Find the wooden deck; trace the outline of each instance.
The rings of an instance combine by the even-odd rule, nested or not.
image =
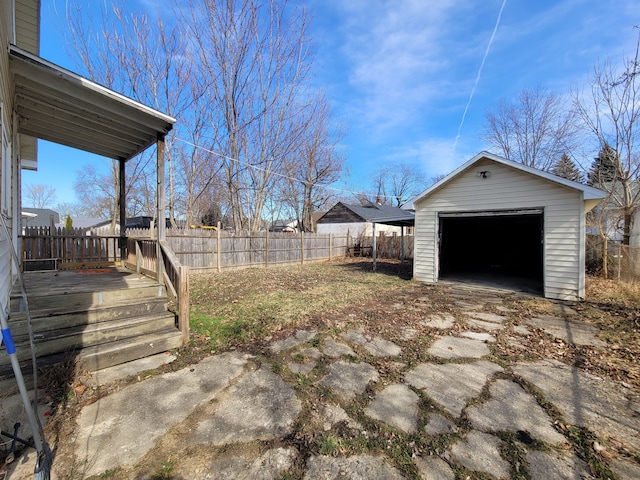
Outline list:
[[[39,366],[55,364],[73,357],[79,369],[92,371],[144,357],[175,348],[182,344],[180,331],[177,327],[175,314],[167,310],[168,297],[164,286],[158,284],[155,280],[124,268],[112,267],[106,268],[24,273],[24,280]],[[23,296],[19,284],[14,286],[10,303],[9,324],[18,352],[18,357],[26,369],[30,369],[30,353],[27,318]],[[0,358],[0,379],[11,375],[10,365]]]

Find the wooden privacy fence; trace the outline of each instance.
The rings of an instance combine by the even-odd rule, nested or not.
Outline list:
[[[91,267],[95,268],[116,265],[120,260],[120,251],[118,245],[119,236],[87,236],[85,229],[69,229],[46,227],[26,227],[21,238],[22,250],[23,270],[75,269],[85,267]]]
[[[270,232],[242,233],[193,229],[189,230],[171,229],[166,232],[167,243],[182,265],[189,265],[191,272],[221,271],[225,269],[232,269],[258,267],[266,267],[290,264],[301,264],[346,256],[349,239],[347,235],[320,235],[312,233],[274,233]],[[150,235],[152,231],[145,229],[127,229],[128,236],[142,237]]]

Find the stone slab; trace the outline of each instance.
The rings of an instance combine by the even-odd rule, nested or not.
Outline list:
[[[469,311],[463,313],[468,317],[488,322],[500,324],[503,323],[506,319],[504,316],[492,313]]]
[[[600,347],[604,347],[608,344],[595,336],[601,331],[594,326],[584,322],[574,319],[563,318],[549,315],[538,316],[524,321],[532,327],[541,329],[553,336],[575,345],[591,345]]]
[[[170,427],[184,420],[195,407],[213,398],[229,385],[231,381],[243,374],[249,360],[249,355],[233,352],[206,358],[197,365],[131,385],[96,402],[83,408],[77,419],[76,453],[78,457],[78,465],[83,465],[81,474],[84,478],[99,474],[106,470],[134,463],[145,455]]]
[[[263,364],[259,369],[244,376],[234,385],[229,388],[212,417],[200,423],[191,439],[195,443],[209,443],[215,445],[223,445],[227,443],[243,443],[258,440],[270,440],[282,437],[289,433],[302,407],[301,401],[297,398],[294,389],[279,376],[272,372],[270,364]]]
[[[496,337],[487,333],[481,333],[468,331],[460,333],[460,336],[488,343],[493,343],[496,341]]]
[[[334,425],[340,422],[345,422],[349,428],[359,429],[361,428],[360,424],[348,416],[348,415],[344,409],[337,405],[330,405],[322,404],[317,407],[317,412],[314,416],[322,423],[323,430],[326,431],[330,430]]]
[[[425,432],[429,435],[436,435],[454,433],[457,431],[457,426],[441,414],[432,414],[429,418],[428,424],[424,427]]]
[[[416,431],[419,414],[419,399],[418,395],[405,385],[397,384],[389,386],[377,393],[374,399],[365,410],[364,413],[368,416],[407,433],[413,433]]]
[[[450,336],[439,338],[426,352],[433,356],[446,359],[459,358],[480,358],[484,356],[489,355],[490,351],[486,344],[482,341],[468,338],[462,338]]]
[[[480,329],[487,331],[504,330],[505,326],[501,324],[472,318],[467,318],[466,321],[467,324]]]
[[[416,457],[415,462],[416,466],[422,480],[455,480],[455,473],[448,463],[439,457],[431,455],[433,456]]]
[[[573,454],[567,453],[533,451],[526,453],[529,473],[532,480],[586,480],[595,478],[589,474],[589,469],[586,463]]]
[[[402,480],[404,477],[382,457],[364,454],[347,457],[311,456],[307,461],[307,471],[303,478],[306,480],[340,480],[344,479],[357,480]]]
[[[432,328],[444,330],[452,328],[455,322],[455,320],[453,316],[449,314],[434,314],[429,317],[425,320],[421,322],[424,326]]]
[[[588,428],[600,436],[616,438],[635,451],[640,453],[640,417],[634,409],[638,401],[638,394],[608,379],[599,378],[555,360],[518,364],[513,369],[514,373],[535,385],[541,391],[545,398],[558,408],[566,421],[571,424]]]
[[[506,479],[510,478],[510,465],[499,455],[503,442],[493,435],[475,431],[471,431],[465,439],[454,444],[450,450],[451,459],[455,462],[473,471],[486,472],[499,479]]]
[[[425,363],[419,365],[405,375],[405,380],[415,387],[423,391],[428,396],[440,405],[448,412],[456,417],[460,415],[469,400],[478,396],[481,392],[489,377],[495,373],[503,371],[502,367],[494,363],[486,361],[478,361],[466,364],[453,363],[441,365]]]
[[[520,335],[526,336],[531,334],[530,330],[526,327],[522,325],[515,325],[511,328],[513,328],[513,332],[516,333]]]
[[[364,392],[369,382],[376,382],[380,375],[374,367],[366,363],[358,363],[336,362],[329,366],[329,373],[318,383],[330,389],[343,398],[349,400],[359,394]]]
[[[640,479],[640,465],[629,460],[622,458],[615,458],[610,461],[610,467],[613,472],[622,480],[636,480]]]
[[[383,357],[396,356],[401,353],[401,347],[390,341],[377,337],[370,336],[365,334],[363,329],[348,331],[341,336],[345,339],[361,345],[372,355],[376,357]]]
[[[294,462],[298,455],[298,451],[294,448],[281,448],[270,449],[260,456],[241,455],[237,454],[219,457],[204,466],[200,465],[203,462],[186,461],[174,472],[172,478],[197,479],[215,479],[252,480],[279,480],[283,478],[283,473],[292,468]]]
[[[279,353],[285,350],[288,350],[307,342],[313,339],[317,334],[316,330],[299,330],[294,335],[272,343],[269,347],[273,353]]]
[[[554,428],[551,419],[538,404],[533,396],[529,394],[518,384],[510,380],[498,379],[489,388],[491,399],[480,405],[471,406],[467,410],[467,415],[475,428],[487,432],[494,432],[507,431],[514,432],[523,431],[527,433],[533,438],[547,443],[554,444],[562,443],[566,441],[565,437]]]
[[[287,368],[294,374],[302,374],[306,375],[310,373],[316,366],[316,362],[302,363],[298,363],[292,362],[286,364]]]
[[[323,354],[329,357],[334,358],[345,356],[355,356],[355,352],[347,345],[343,343],[337,342],[330,338],[325,340],[323,345],[321,349]]]

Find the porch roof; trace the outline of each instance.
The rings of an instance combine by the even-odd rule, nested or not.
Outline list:
[[[172,129],[175,119],[28,52],[14,45],[10,45],[9,57],[15,85],[15,106],[18,116],[18,133],[46,140],[115,159],[128,160],[155,143],[158,137],[166,134]]]

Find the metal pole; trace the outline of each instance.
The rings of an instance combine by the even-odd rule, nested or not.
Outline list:
[[[376,270],[377,264],[376,266],[377,260],[377,247],[376,230],[376,226],[375,222],[372,222],[372,233],[373,237],[372,244],[372,249],[373,269],[374,273]]]

